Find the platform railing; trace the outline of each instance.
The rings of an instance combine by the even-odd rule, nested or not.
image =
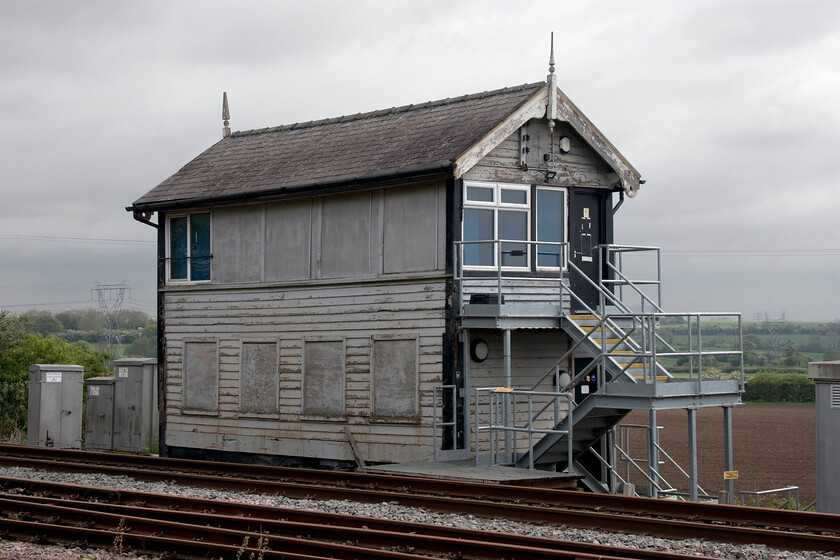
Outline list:
[[[658,444],[659,437],[654,437],[653,430],[660,430],[661,426],[656,426],[633,424],[622,424],[618,426],[619,437],[615,443],[620,462],[625,462],[625,479],[629,482],[632,473],[637,472],[645,478],[655,492],[651,493],[653,497],[661,497],[667,495],[672,495],[683,500],[689,494],[678,492],[675,488],[660,472],[659,465],[665,464],[667,461],[659,461],[658,457],[663,457],[684,477],[690,482],[692,477]],[[630,430],[645,432],[646,439],[646,447],[650,450],[652,446],[656,451],[653,455],[658,464],[651,466],[650,458],[631,458],[630,453]],[[698,494],[700,498],[708,500],[717,498],[709,494],[698,484]]]
[[[520,457],[528,457],[528,468],[534,469],[534,435],[560,434],[567,436],[567,468],[565,472],[570,472],[572,468],[573,438],[573,419],[574,397],[571,393],[544,391],[534,391],[500,387],[475,388],[474,441],[474,464],[479,465],[482,461],[481,457],[487,457],[490,465],[514,464]],[[556,429],[559,414],[556,408],[552,409],[553,418],[544,420],[542,425],[553,427],[540,427],[541,415],[535,413],[535,397],[548,401],[541,409],[544,413],[556,399],[564,399],[567,403],[567,414],[570,420],[567,430]],[[517,423],[518,411],[523,405],[524,400],[525,418],[521,423]],[[504,446],[505,434],[510,434],[511,448]],[[487,442],[488,454],[482,456],[481,447],[483,442]],[[525,437],[524,451],[520,451],[522,438]],[[487,418],[487,422],[482,425],[481,418]],[[481,412],[482,406],[486,406],[486,412]],[[482,438],[482,434],[487,434],[488,438]]]

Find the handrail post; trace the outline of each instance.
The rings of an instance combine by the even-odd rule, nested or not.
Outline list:
[[[494,244],[497,254],[497,305],[498,311],[497,316],[501,316],[502,304],[502,246],[501,241],[495,239]]]
[[[702,374],[703,365],[702,352],[702,332],[701,317],[698,313],[697,317],[698,323],[697,332],[698,330],[698,353],[699,357],[698,374],[698,393],[702,394],[703,375]]]
[[[529,469],[534,470],[533,443],[533,408],[532,399],[533,395],[529,393],[528,395],[528,431],[529,445],[528,449],[529,463]]]
[[[574,424],[573,417],[574,401],[572,393],[566,393],[568,411],[567,414],[568,419],[567,424],[567,467],[566,472],[571,473],[573,470],[573,428]]]
[[[656,247],[657,272],[657,287],[658,291],[657,296],[657,305],[659,309],[662,309],[662,302],[661,295],[662,297],[661,288],[661,249]]]

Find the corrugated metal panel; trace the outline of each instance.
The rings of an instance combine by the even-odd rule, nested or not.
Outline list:
[[[831,385],[831,408],[840,408],[840,383],[835,383]]]

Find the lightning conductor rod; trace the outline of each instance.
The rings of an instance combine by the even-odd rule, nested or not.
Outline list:
[[[555,73],[555,66],[553,32],[551,34],[551,44],[549,66],[549,73],[547,77],[548,93],[548,98],[546,110],[546,115],[550,132],[553,136],[555,121],[558,117],[557,98],[557,77]]]
[[[229,126],[230,115],[229,110],[228,101],[226,92],[223,92],[222,114],[223,124],[223,138],[229,138],[231,135],[231,130]]]

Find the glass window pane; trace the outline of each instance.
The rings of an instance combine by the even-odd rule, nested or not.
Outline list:
[[[194,281],[210,280],[210,213],[201,213],[190,215],[190,279]]]
[[[169,264],[169,273],[171,279],[187,279],[187,221],[186,217],[177,217],[169,220],[170,233],[169,231],[170,240],[169,255],[170,259]]]
[[[512,240],[528,240],[528,216],[527,212],[515,211],[508,211],[500,210],[498,214],[499,225],[498,230],[499,239]],[[502,243],[502,266],[515,267],[527,267],[527,245],[516,243]]]
[[[527,204],[527,193],[525,190],[515,189],[504,189],[504,187],[501,191],[501,202],[511,204]]]
[[[463,237],[464,241],[483,241],[487,240],[491,242],[478,244],[472,243],[464,244],[464,266],[494,266],[494,245],[492,241],[494,237],[494,211],[490,209],[474,209],[466,208],[464,212],[464,226]]]
[[[494,202],[494,189],[491,187],[467,186],[467,200],[481,202]]]
[[[564,241],[564,225],[565,221],[564,210],[564,191],[539,189],[537,193],[537,241],[560,242]],[[557,245],[538,245],[537,265],[543,267],[560,267],[561,248]]]

